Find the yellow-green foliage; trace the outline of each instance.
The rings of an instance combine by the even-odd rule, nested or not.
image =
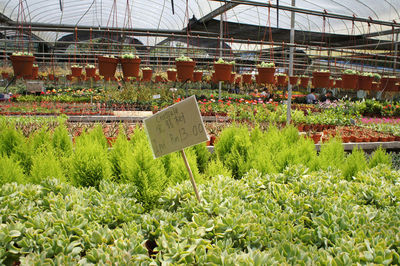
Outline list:
[[[343,176],[345,179],[350,180],[355,176],[356,176],[358,172],[366,169],[367,167],[367,163],[364,152],[358,146],[353,149],[352,153],[348,155],[343,166],[342,165]]]
[[[391,156],[385,152],[385,150],[380,146],[378,149],[373,152],[369,160],[369,165],[368,163],[369,168],[372,168],[377,166],[380,164],[384,164],[390,166],[391,166],[392,162]]]
[[[60,124],[59,126],[55,128],[52,138],[52,143],[56,156],[69,156],[72,152],[72,141],[67,129],[65,125],[64,124]]]
[[[4,184],[12,182],[23,183],[25,178],[23,171],[21,167],[18,162],[4,154],[5,155],[0,155],[0,186]]]
[[[51,145],[49,143],[40,147],[33,156],[32,160],[33,162],[31,170],[29,177],[29,182],[39,184],[43,180],[50,178],[55,178],[61,181],[65,181],[64,172],[59,159],[56,155]]]
[[[329,142],[324,145],[322,145],[319,155],[319,166],[320,168],[325,170],[334,169],[340,169],[343,165],[345,161],[345,154],[343,146],[341,141],[337,138],[333,138],[329,140]]]

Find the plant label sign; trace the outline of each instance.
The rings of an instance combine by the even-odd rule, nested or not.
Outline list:
[[[208,137],[202,120],[195,96],[192,96],[167,108],[144,120],[144,123],[152,149],[155,158],[177,151],[183,150],[184,148],[198,144],[207,141]]]
[[[43,81],[27,81],[26,83],[26,87],[27,91],[32,93],[37,92],[44,92],[44,90]]]

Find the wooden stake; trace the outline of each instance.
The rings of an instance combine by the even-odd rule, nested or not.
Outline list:
[[[196,195],[197,200],[200,202],[202,202],[201,201],[197,188],[191,169],[185,154],[184,150],[182,148],[181,152],[183,159],[185,163],[185,164],[190,176],[190,180],[191,182]]]

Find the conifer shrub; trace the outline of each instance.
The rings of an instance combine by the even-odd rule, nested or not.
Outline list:
[[[345,152],[341,141],[337,138],[331,138],[326,144],[321,146],[321,149],[319,155],[319,167],[324,170],[336,169],[340,169],[343,165],[345,161],[346,155],[345,157]]]
[[[214,160],[210,161],[210,162],[207,167],[204,174],[206,178],[212,178],[216,176],[221,175],[228,177],[230,177],[232,174],[230,170],[224,166],[222,162],[217,158]]]
[[[352,180],[354,176],[356,176],[359,171],[364,171],[367,167],[367,163],[364,152],[365,151],[361,150],[358,146],[353,149],[352,153],[348,155],[342,168],[343,177],[348,180]]]
[[[70,156],[72,152],[73,148],[72,147],[72,141],[68,131],[64,123],[60,123],[55,129],[53,133],[52,140],[52,145],[57,156]]]
[[[122,130],[121,132],[121,127],[119,132],[119,134],[114,144],[113,143],[113,148],[109,153],[109,160],[110,160],[113,179],[114,181],[119,182],[121,174],[121,164],[124,158],[125,157],[132,152],[133,146],[132,148],[131,142],[129,142],[126,136]]]
[[[49,142],[47,145],[44,145],[36,151],[32,158],[32,166],[28,181],[35,184],[40,184],[43,180],[55,178],[61,181],[65,181],[65,177],[61,163],[59,159],[56,155],[52,146]]]
[[[384,164],[390,166],[392,165],[392,160],[391,156],[387,153],[385,151],[380,145],[379,148],[373,152],[370,158],[369,157],[369,161],[368,165],[370,169],[371,168],[378,166],[380,164]]]
[[[191,150],[192,148],[195,152],[197,164],[198,169],[200,173],[204,173],[206,169],[210,159],[210,152],[209,152],[205,143],[201,143],[190,148]]]
[[[35,153],[37,150],[50,143],[52,138],[51,134],[47,127],[48,126],[44,126],[42,127],[32,135],[31,135],[29,140],[31,143],[32,148]]]
[[[4,155],[0,155],[0,186],[4,184],[13,182],[20,183],[24,183],[25,181],[25,176],[23,170],[17,161],[12,158],[8,157],[7,155],[3,154]]]

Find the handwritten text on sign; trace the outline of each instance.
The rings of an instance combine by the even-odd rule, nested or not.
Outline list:
[[[144,120],[144,122],[152,148],[154,155],[156,158],[172,152],[178,151],[190,146],[207,141],[208,137],[200,114],[195,96],[193,96],[173,105],[162,111],[157,113],[151,117]]]

